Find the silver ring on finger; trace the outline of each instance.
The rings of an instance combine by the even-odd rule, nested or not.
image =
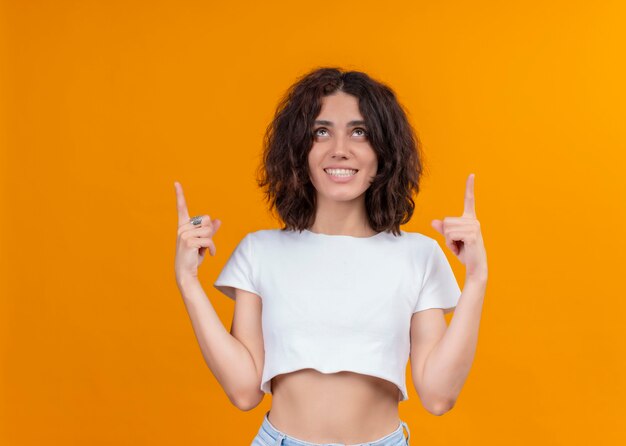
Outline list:
[[[190,222],[195,226],[197,226],[201,224],[202,222],[202,217],[201,215],[199,216],[195,216],[191,218],[190,217]]]

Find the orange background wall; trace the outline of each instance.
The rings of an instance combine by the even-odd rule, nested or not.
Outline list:
[[[206,213],[224,222],[216,238],[217,257],[209,257],[199,270],[204,289],[228,329],[235,304],[212,288],[212,283],[235,245],[248,231],[279,226],[268,213],[254,179],[263,133],[280,96],[297,77],[317,66],[332,65],[364,71],[389,84],[403,102],[424,146],[430,175],[425,178],[413,220],[402,229],[421,232],[440,241],[462,286],[465,271],[430,225],[431,219],[461,215],[466,175],[476,173],[476,208],[488,253],[489,277],[475,362],[455,408],[439,418],[424,411],[407,374],[410,400],[399,405],[401,418],[409,423],[412,443],[419,445],[601,445],[625,443],[626,433],[617,424],[625,419],[624,255],[626,248],[625,102],[626,5],[618,1],[334,2],[66,1],[16,1],[2,1],[0,85],[1,278],[0,299],[0,445],[249,444],[271,404],[271,395],[250,412],[241,412],[231,404],[203,360],[173,276],[177,220],[173,181],[182,183],[192,215]]]

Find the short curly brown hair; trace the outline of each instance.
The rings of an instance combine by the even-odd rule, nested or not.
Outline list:
[[[316,209],[316,191],[309,178],[308,154],[314,143],[313,125],[322,107],[321,99],[340,90],[358,98],[359,109],[369,130],[369,141],[378,158],[378,170],[366,192],[365,203],[370,226],[377,232],[386,231],[401,236],[399,225],[409,222],[416,206],[412,196],[419,193],[419,184],[423,171],[421,144],[393,90],[383,83],[373,79],[365,73],[357,71],[346,71],[336,67],[321,67],[301,76],[287,91],[278,104],[275,114],[264,135],[262,161],[257,171],[257,185],[263,189],[270,212],[276,210],[279,218],[285,225],[282,230],[302,230],[310,228],[314,222]]]

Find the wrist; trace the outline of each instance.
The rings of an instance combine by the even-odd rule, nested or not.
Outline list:
[[[187,288],[191,285],[194,285],[200,282],[197,276],[191,275],[187,275],[179,278],[177,276],[176,281],[178,286],[181,291],[186,288]]]
[[[478,274],[466,275],[465,281],[465,285],[470,284],[477,286],[486,286],[488,277],[487,273],[480,273],[482,274]]]

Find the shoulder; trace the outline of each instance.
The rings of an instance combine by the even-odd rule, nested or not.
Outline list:
[[[420,232],[402,231],[402,237],[395,237],[404,240],[401,246],[411,257],[413,259],[417,261],[419,265],[424,265],[424,262],[428,262],[439,245],[437,240]]]
[[[425,249],[432,248],[437,242],[435,239],[424,234],[416,231],[407,231],[401,230],[402,236],[396,238],[400,239],[404,239],[406,243],[408,243],[415,247]]]
[[[263,241],[274,240],[281,237],[281,229],[259,229],[247,233],[245,237],[252,241],[257,241],[261,242]]]
[[[292,233],[284,231],[280,229],[259,229],[247,233],[245,237],[247,243],[254,247],[265,247],[269,245],[275,245],[281,243],[291,236],[293,237]]]

